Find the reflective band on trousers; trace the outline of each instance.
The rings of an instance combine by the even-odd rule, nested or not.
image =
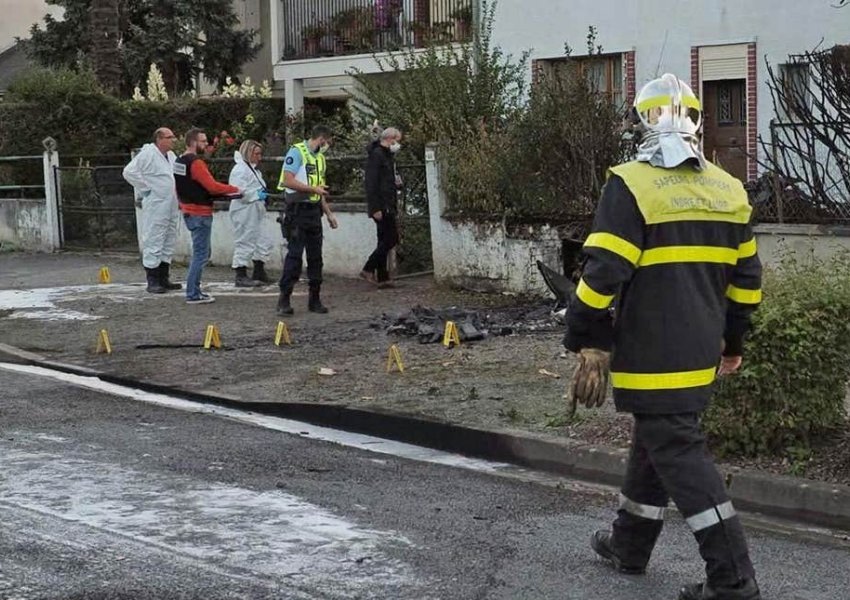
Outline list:
[[[664,519],[666,507],[661,507],[642,504],[631,500],[621,493],[620,496],[620,504],[619,508],[633,515],[647,519],[660,521]]]
[[[667,373],[633,373],[611,372],[612,387],[620,389],[645,390],[680,389],[698,387],[709,385],[714,382],[716,375],[716,367],[702,370]]]
[[[724,503],[685,519],[687,523],[694,533],[708,528],[735,517],[736,513],[731,502],[731,500]]]

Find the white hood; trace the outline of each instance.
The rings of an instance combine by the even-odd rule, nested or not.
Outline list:
[[[229,184],[237,187],[242,191],[244,203],[253,202],[259,199],[258,193],[267,187],[262,174],[260,170],[253,167],[246,161],[239,151],[234,152],[235,165],[231,171],[229,178]]]
[[[637,161],[648,162],[654,166],[670,169],[674,168],[688,161],[695,161],[698,169],[703,170],[706,166],[706,160],[699,147],[699,142],[695,136],[685,135],[673,132],[653,133],[646,136],[641,142],[638,148]]]

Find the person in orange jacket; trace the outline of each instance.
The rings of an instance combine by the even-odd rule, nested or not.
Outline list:
[[[214,302],[214,297],[201,292],[200,285],[203,268],[209,259],[211,250],[211,232],[213,217],[213,204],[216,197],[236,198],[242,193],[237,187],[217,182],[212,175],[202,157],[208,145],[207,136],[201,129],[193,128],[186,133],[186,151],[174,162],[175,180],[180,209],[187,227],[192,236],[192,255],[186,285],[186,303],[191,304],[202,304]]]

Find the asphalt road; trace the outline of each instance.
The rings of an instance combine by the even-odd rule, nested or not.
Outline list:
[[[416,455],[430,463],[394,455],[395,446],[357,437],[358,448],[316,439],[314,427],[291,433],[219,416],[168,408],[0,368],[0,598],[7,600],[62,599],[350,599],[556,599],[655,600],[675,598],[679,583],[701,578],[702,568],[694,542],[680,518],[671,519],[646,577],[616,575],[592,555],[587,544],[591,532],[609,521],[615,500],[611,493],[570,484],[559,486],[522,480],[511,468],[401,447],[400,454]],[[752,530],[750,542],[766,600],[837,600],[850,597],[850,550],[835,543]]]

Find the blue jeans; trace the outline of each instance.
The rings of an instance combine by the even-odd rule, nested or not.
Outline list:
[[[211,232],[213,217],[207,216],[184,215],[184,221],[192,237],[192,257],[186,282],[186,299],[201,299],[201,292],[200,285],[202,272],[211,255]]]

